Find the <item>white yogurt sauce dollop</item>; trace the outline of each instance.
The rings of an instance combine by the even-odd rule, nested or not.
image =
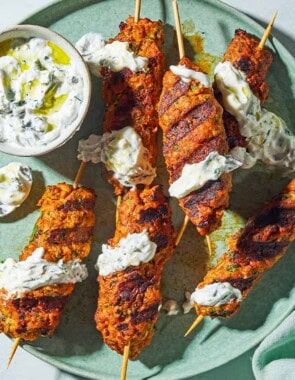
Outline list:
[[[132,50],[131,50],[128,42],[115,41],[111,43],[107,43],[101,34],[92,32],[85,35],[76,43],[76,47],[86,62],[87,62],[92,73],[97,76],[101,76],[101,69],[104,67],[109,69],[114,72],[117,72],[127,68],[134,72],[142,71],[146,69],[149,61],[147,57],[136,56]]]
[[[242,302],[242,294],[239,289],[233,287],[230,283],[226,282],[222,283],[221,282],[218,282],[207,285],[202,288],[196,288],[194,292],[192,293],[191,298],[191,302],[197,304],[201,306],[218,306],[222,305],[227,304],[235,300],[235,301]]]
[[[40,38],[32,38],[28,40],[18,39],[11,42],[11,47],[4,56],[0,57],[0,143],[7,143],[16,147],[32,147],[32,154],[35,147],[45,145],[63,136],[67,129],[75,120],[78,116],[80,107],[83,100],[83,80],[75,66],[65,52],[51,42]]]
[[[219,155],[217,151],[212,151],[204,160],[194,164],[185,164],[180,177],[170,185],[169,191],[170,195],[179,199],[189,194],[193,191],[197,190],[204,186],[208,181],[212,180],[216,180],[224,173],[228,173],[236,169],[242,165],[241,162],[234,159],[230,156],[225,156]]]
[[[44,248],[40,247],[35,250],[25,261],[16,261],[11,258],[7,259],[3,264],[0,264],[0,289],[3,289],[7,291],[7,298],[13,296],[17,298],[21,297],[23,294],[42,287],[52,285],[75,283],[80,282],[87,278],[88,274],[86,266],[82,264],[77,259],[70,261],[64,263],[62,259],[57,262],[49,262],[43,258],[44,252]]]
[[[170,70],[176,75],[180,76],[181,80],[186,83],[188,83],[194,80],[201,83],[202,85],[206,87],[210,87],[211,86],[211,82],[209,78],[206,74],[188,68],[184,65],[177,65],[179,66],[170,65]]]
[[[23,203],[28,196],[30,192],[32,184],[32,175],[30,167],[24,164],[17,162],[12,162],[5,166],[0,169],[0,217],[7,215],[13,211]]]
[[[128,234],[126,238],[122,238],[117,246],[114,248],[108,245],[102,245],[102,254],[99,255],[96,266],[101,276],[106,276],[115,272],[124,270],[130,266],[137,266],[141,263],[146,263],[153,259],[157,249],[157,245],[149,239],[147,231],[139,233]]]
[[[229,62],[218,63],[215,69],[215,81],[218,88],[222,94],[224,108],[235,117],[239,124],[241,135],[247,138],[247,149],[239,147],[233,149],[232,154],[236,159],[243,159],[244,163],[242,167],[247,168],[252,167],[259,160],[265,163],[286,171],[291,172],[295,170],[295,137],[288,128],[283,120],[273,113],[261,107],[259,99],[253,93],[247,81],[244,73],[238,70]]]
[[[113,172],[116,179],[124,186],[129,187],[133,187],[138,184],[150,185],[156,176],[156,171],[150,163],[151,159],[149,151],[143,146],[141,138],[132,127],[126,127],[110,133],[106,133],[101,136],[92,135],[86,140],[80,140],[78,150],[78,159],[85,161],[90,161],[94,163],[103,162],[106,166],[108,170]]]

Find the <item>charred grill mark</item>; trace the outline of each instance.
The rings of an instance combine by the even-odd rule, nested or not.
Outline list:
[[[13,306],[17,309],[20,315],[25,315],[25,313],[34,309],[48,313],[52,312],[53,310],[58,311],[62,311],[67,300],[69,296],[58,296],[54,297],[44,296],[43,297],[33,298],[28,297],[24,297],[17,299],[11,301]]]
[[[295,208],[286,208],[276,207],[278,208],[273,208],[269,210],[265,213],[255,218],[253,222],[253,226],[256,227],[261,228],[266,227],[272,225],[277,225],[283,227],[293,224],[295,224]]]
[[[122,84],[125,85],[126,80],[132,75],[132,73],[129,69],[125,69],[118,72],[112,72],[110,76],[108,78],[108,83],[110,87],[115,87]]]
[[[93,232],[93,228],[91,227],[78,227],[74,228],[69,228],[65,229],[63,228],[51,230],[49,237],[47,239],[47,243],[54,245],[52,244],[67,245],[73,243],[85,243],[89,241],[91,237]]]
[[[238,140],[234,137],[236,136],[232,136],[228,135],[228,139],[227,139],[229,147],[230,150],[236,147],[237,145],[238,147]]]
[[[254,94],[260,99],[261,103],[264,102],[269,92],[269,87],[266,81],[266,76],[273,59],[271,52],[267,49],[258,50],[257,48],[259,41],[256,37],[242,30],[237,30],[234,37],[229,45],[224,57],[224,61],[230,61],[238,69],[242,70],[246,75],[246,79]]]
[[[13,299],[12,301],[12,305],[18,310],[25,312],[26,310],[30,310],[35,307],[38,303],[38,299],[34,298],[22,297],[23,298]]]
[[[15,328],[17,329],[15,330],[17,334],[22,334],[26,332],[26,328],[24,327],[17,327],[19,328]]]
[[[39,302],[41,307],[46,313],[50,313],[53,310],[61,312],[63,309],[69,297],[67,296],[58,296],[54,297],[44,296],[45,297],[41,297]]]
[[[118,331],[126,331],[128,328],[128,324],[124,323],[120,324],[118,324],[116,328],[117,328]]]
[[[155,208],[149,208],[145,210],[140,211],[140,217],[138,221],[136,222],[139,224],[145,224],[152,223],[156,221],[161,218],[162,218],[168,214],[168,210],[166,205],[160,205],[159,207]]]
[[[241,239],[241,240],[238,244],[238,248],[244,251],[249,256],[250,256],[256,260],[262,260],[266,258],[270,258],[278,255],[281,254],[283,249],[287,247],[287,246],[291,243],[287,241],[279,242],[267,242],[249,241],[245,239]]]
[[[137,273],[131,273],[129,279],[119,284],[118,289],[119,296],[121,301],[134,301],[138,294],[144,293],[148,287],[153,286],[155,283],[155,279],[152,278],[150,281],[147,281],[141,276]]]
[[[185,164],[190,164],[197,163],[203,160],[207,157],[209,153],[215,150],[220,152],[220,146],[221,140],[220,136],[215,136],[208,140],[204,141],[198,148],[193,150],[187,157],[183,156],[182,160],[179,160],[173,167],[171,166],[168,167],[172,181],[177,180],[180,176],[182,171]],[[171,150],[164,146],[163,150],[164,154],[171,154]],[[178,148],[182,150],[182,147]]]
[[[219,180],[213,181],[208,181],[202,188],[191,193],[189,195],[187,198],[188,200],[184,203],[184,207],[190,209],[196,206],[201,203],[203,204],[203,205],[214,199],[215,199],[217,191],[222,191],[222,184],[220,178]]]
[[[159,116],[162,116],[170,107],[176,100],[188,92],[190,87],[190,83],[186,83],[180,80],[176,82],[173,88],[173,91],[166,92],[162,98],[161,102],[159,106]]]
[[[210,101],[211,100],[206,100],[205,102],[197,106],[186,114],[183,119],[178,122],[171,127],[166,133],[166,138],[165,149],[169,150],[171,147],[182,139],[193,130],[210,118],[210,114],[214,113],[214,107]]]
[[[153,238],[152,241],[157,244],[157,252],[161,251],[161,250],[166,248],[168,245],[168,239],[166,235],[158,235]]]
[[[256,276],[251,276],[253,277],[245,278],[246,279],[242,278],[235,279],[229,278],[223,281],[225,282],[229,282],[233,287],[238,289],[242,292],[251,287],[256,278]]]
[[[196,224],[197,227],[203,229],[207,227],[207,226],[214,225],[214,222],[216,222],[216,218],[215,211],[214,213],[209,215],[205,217],[201,217],[200,220],[200,222]]]
[[[213,151],[220,151],[220,146],[222,146],[222,144],[221,137],[217,135],[218,136],[213,136],[212,138],[208,139],[197,149],[190,154],[187,158],[187,162],[190,163],[194,163],[199,162],[203,160]]]
[[[59,210],[63,210],[67,212],[70,211],[78,211],[85,210],[89,211],[93,210],[95,203],[95,198],[85,198],[87,199],[76,200],[78,199],[70,200],[66,201],[64,204],[60,205],[57,209]]]
[[[122,21],[121,23],[120,21],[119,28],[120,32],[123,32],[126,27],[127,27],[127,23],[126,23]]]
[[[224,127],[226,132],[229,149],[233,149],[237,146],[244,147],[246,147],[246,138],[241,135],[239,125],[235,118],[225,110],[224,109],[223,115]]]
[[[120,121],[120,117],[124,118],[124,120],[132,121],[131,120],[131,116],[129,111],[128,113],[125,111],[132,109],[135,105],[135,103],[133,99],[131,97],[128,102],[124,102],[124,103],[117,106],[114,113],[114,119],[118,119],[117,122]]]
[[[238,59],[235,63],[235,64],[239,70],[243,71],[246,75],[250,71],[251,67],[251,60],[249,60],[249,58],[245,56]]]
[[[159,303],[156,303],[144,310],[140,311],[133,312],[131,315],[131,324],[138,324],[140,323],[149,321],[154,319],[158,313]]]
[[[203,219],[202,221],[195,225],[199,228],[204,228],[208,226],[209,226],[210,222],[209,224],[209,220],[205,220]],[[192,216],[197,216],[198,214],[198,210],[193,210],[197,212],[193,214],[192,212]]]

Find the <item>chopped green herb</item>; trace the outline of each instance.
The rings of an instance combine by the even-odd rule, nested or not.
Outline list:
[[[33,228],[32,233],[31,233],[29,241],[31,242],[33,240],[36,233],[38,229],[38,226],[36,222]]]
[[[238,264],[234,264],[232,265],[228,265],[226,269],[227,269],[227,271],[231,272],[235,272],[238,267],[240,267],[240,265]]]

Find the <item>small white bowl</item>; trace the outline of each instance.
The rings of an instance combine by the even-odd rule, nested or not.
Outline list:
[[[34,25],[18,25],[0,32],[0,43],[10,39],[22,38],[27,39],[35,37],[44,39],[52,42],[58,46],[68,54],[73,62],[76,66],[83,80],[83,98],[77,118],[67,127],[65,132],[60,135],[57,139],[45,145],[30,147],[24,147],[12,145],[8,143],[0,143],[0,151],[13,155],[22,156],[37,156],[45,154],[59,147],[68,141],[79,129],[87,113],[89,107],[91,95],[91,83],[89,71],[87,66],[83,59],[75,47],[66,39],[57,33],[46,28]]]

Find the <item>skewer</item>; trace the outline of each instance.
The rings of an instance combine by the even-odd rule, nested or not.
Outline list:
[[[117,197],[116,210],[116,225],[118,221],[118,215],[119,217],[118,213],[118,210],[122,200],[122,197],[120,196]]]
[[[189,217],[186,215],[181,226],[176,238],[175,244],[176,248],[178,246],[181,239],[186,228],[189,221]]]
[[[130,340],[127,345],[124,348],[123,360],[122,365],[120,380],[125,380],[126,378],[128,363],[129,356],[130,344]]]
[[[263,49],[266,42],[270,34],[276,18],[278,14],[278,11],[276,11],[274,15],[270,21],[266,29],[265,30],[263,37],[262,37],[260,42],[258,46],[258,49],[261,50]]]
[[[183,39],[181,28],[180,19],[179,13],[177,0],[173,0],[172,4],[173,8],[174,17],[177,36],[178,46],[179,54],[179,58],[182,59],[185,55],[185,53]]]
[[[81,180],[84,170],[86,166],[86,162],[84,161],[82,161],[79,168],[77,173],[73,184],[73,188],[76,189],[78,186]]]
[[[181,26],[179,12],[177,0],[173,0],[172,3],[175,22],[176,31],[177,37],[179,54],[179,58],[182,59],[185,55],[185,54],[182,31],[181,30]],[[187,215],[186,215],[181,226],[177,236],[176,239],[175,246],[177,247],[179,244],[187,226],[189,219]],[[206,235],[206,239],[210,256],[212,255],[212,246],[211,242],[210,237],[209,235]]]
[[[278,11],[276,11],[274,15],[270,21],[266,29],[265,30],[263,37],[262,37],[258,46],[258,49],[261,50],[263,49],[266,41],[270,34],[276,18],[278,13]],[[192,331],[203,321],[204,317],[205,316],[199,315],[187,331],[184,336],[184,337],[188,336],[191,332]],[[208,243],[209,251],[210,253],[210,247]]]
[[[195,328],[203,321],[204,317],[203,315],[199,315],[195,320],[188,330],[187,331],[184,336],[185,337],[189,335],[191,331]]]
[[[134,21],[135,22],[137,23],[139,20],[140,16],[141,0],[136,0],[135,6],[135,10]]]
[[[127,371],[129,356],[130,344],[130,340],[127,345],[124,348],[123,360],[121,369],[121,373],[120,380],[126,380]],[[135,5],[135,11],[134,18],[134,22],[138,22],[140,18],[141,0],[136,0]],[[118,208],[120,204],[122,199],[121,196],[118,196],[117,200],[116,219],[116,224],[118,220]]]
[[[206,235],[206,239],[209,253],[209,256],[212,257],[213,252],[212,247],[211,240],[209,235]]]
[[[77,173],[73,184],[73,188],[76,189],[78,186],[81,180],[84,170],[86,166],[86,162],[84,161],[82,161],[79,168]],[[21,341],[21,338],[16,338],[14,341],[14,343],[9,357],[7,365],[7,369],[8,369],[12,361],[18,347]]]
[[[16,338],[13,345],[8,361],[7,365],[7,369],[8,369],[12,361],[16,351],[21,341],[21,338]]]

